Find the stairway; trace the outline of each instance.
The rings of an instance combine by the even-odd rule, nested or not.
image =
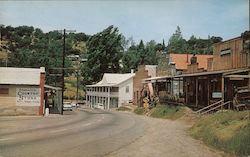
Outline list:
[[[230,108],[230,105],[231,101],[223,102],[225,101],[222,100],[218,101],[212,104],[201,109],[195,112],[202,115],[205,114],[214,112],[220,110],[220,108],[222,109],[225,105],[229,105]]]

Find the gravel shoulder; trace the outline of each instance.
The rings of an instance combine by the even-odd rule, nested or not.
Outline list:
[[[196,140],[189,136],[186,130],[192,125],[183,121],[184,120],[178,121],[174,121],[163,119],[149,118],[151,117],[141,116],[146,122],[146,128],[143,135],[138,139],[132,143],[115,151],[110,153],[105,157],[221,157],[221,156],[225,157],[226,155],[222,152],[217,151],[210,148],[198,140]]]

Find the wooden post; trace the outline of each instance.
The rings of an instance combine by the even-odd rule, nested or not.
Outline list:
[[[43,115],[44,111],[44,90],[45,76],[45,69],[43,68],[39,68],[41,69],[40,76],[40,102],[39,111],[39,115]]]
[[[250,78],[247,80],[249,80],[248,83],[249,91],[250,89]],[[249,76],[250,74],[250,70],[248,74]],[[250,56],[250,52],[248,55]],[[250,62],[250,61],[249,60],[249,62]]]
[[[197,80],[195,80],[196,82],[196,86],[195,84],[196,90],[196,107],[198,107],[198,78],[194,78]]]
[[[186,97],[185,102],[186,100],[186,106],[188,103],[188,86],[187,79],[185,79],[185,93]],[[184,83],[184,79],[183,77],[183,81]]]
[[[108,109],[110,109],[110,87],[108,87]],[[118,107],[119,107],[119,106],[118,105]]]
[[[178,97],[180,100],[180,77],[178,80],[178,89],[179,87]]]
[[[210,105],[210,77],[206,78],[208,79],[207,84],[207,93],[208,91],[207,96],[208,100],[207,105]]]
[[[222,93],[222,103],[224,103],[224,97],[225,99],[224,94],[224,87],[225,79],[222,75],[221,91]],[[223,106],[221,106],[221,109],[223,109]]]
[[[221,88],[222,98],[224,104],[224,81],[225,81],[223,76],[222,76]]]
[[[173,95],[173,82],[171,77],[170,82],[170,95]]]

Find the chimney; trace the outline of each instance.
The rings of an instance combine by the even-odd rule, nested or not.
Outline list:
[[[131,69],[131,73],[133,74],[134,73],[134,69]]]

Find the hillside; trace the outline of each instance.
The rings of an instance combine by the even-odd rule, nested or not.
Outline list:
[[[60,70],[54,70],[62,67],[63,38],[63,35],[57,31],[43,32],[41,29],[30,26],[22,26],[16,27],[6,26],[1,26],[0,54],[0,66],[22,67],[33,68],[45,67],[46,71],[46,84],[54,86],[56,84],[61,87],[61,78],[54,75],[55,74],[60,74],[63,72]],[[73,55],[79,55],[79,57],[86,57],[86,42],[90,36],[83,33],[67,33],[65,39],[65,67],[70,69],[79,68],[80,64],[79,62],[66,56]],[[65,92],[67,96],[72,99],[74,97],[72,93],[76,93],[76,86],[72,86],[69,84],[64,85],[67,87]],[[70,76],[71,80],[77,80],[74,76],[75,70],[65,70],[65,76]],[[79,95],[83,96],[84,94],[82,90],[80,90]]]
[[[197,123],[190,129],[190,134],[196,138],[202,140],[209,145],[213,146],[214,147],[225,151],[225,152],[239,156],[246,156],[250,155],[250,115],[249,111],[239,111],[241,112],[233,111],[229,111],[225,112],[220,112],[213,114],[201,117]]]

